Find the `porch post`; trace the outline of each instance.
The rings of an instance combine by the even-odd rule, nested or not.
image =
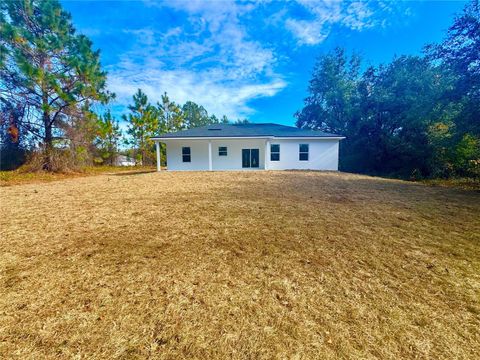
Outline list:
[[[156,151],[157,165],[157,170],[158,172],[161,171],[161,158],[160,149],[160,145],[159,141],[156,141],[155,143],[156,147]]]
[[[267,139],[266,142],[265,149],[264,154],[265,152],[265,170],[267,170],[269,169],[270,153],[270,140]]]
[[[212,165],[212,144],[211,140],[209,140],[208,145],[208,155],[209,167],[209,171],[212,171],[213,166]]]

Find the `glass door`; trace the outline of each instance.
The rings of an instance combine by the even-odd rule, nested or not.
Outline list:
[[[250,164],[252,168],[259,168],[259,149],[251,149]]]
[[[242,149],[242,168],[259,168],[259,149]]]
[[[250,149],[242,149],[242,168],[250,168]]]

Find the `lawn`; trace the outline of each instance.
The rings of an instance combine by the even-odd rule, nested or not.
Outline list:
[[[79,169],[81,170],[74,172],[55,173],[47,172],[31,172],[20,169],[12,171],[0,171],[0,186],[7,186],[31,183],[37,183],[55,181],[77,177],[91,176],[101,174],[108,174],[122,172],[151,172],[155,171],[155,167],[151,166],[137,166],[133,167],[127,166],[90,166]]]
[[[0,188],[0,358],[107,358],[124,359],[147,358],[247,359],[368,358],[397,359],[403,358],[474,359],[480,352],[480,193],[349,174],[292,171],[288,172],[219,172],[111,174]]]

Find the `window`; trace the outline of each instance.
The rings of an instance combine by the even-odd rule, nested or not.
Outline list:
[[[280,161],[280,145],[278,144],[271,144],[270,155],[271,155],[270,158],[271,161]]]
[[[219,154],[219,156],[227,156],[227,147],[220,147],[218,148]]]
[[[309,144],[300,144],[299,147],[299,160],[302,161],[308,161],[309,159]]]
[[[191,151],[190,147],[182,147],[182,154],[183,162],[191,162]]]

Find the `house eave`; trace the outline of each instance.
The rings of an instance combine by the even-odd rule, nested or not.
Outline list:
[[[241,139],[252,139],[289,140],[342,140],[346,138],[342,136],[286,136],[282,137],[272,136],[224,136],[200,137],[196,136],[184,137],[167,137],[151,137],[151,140],[161,142],[159,141],[182,140],[225,140],[232,139],[230,140]]]

